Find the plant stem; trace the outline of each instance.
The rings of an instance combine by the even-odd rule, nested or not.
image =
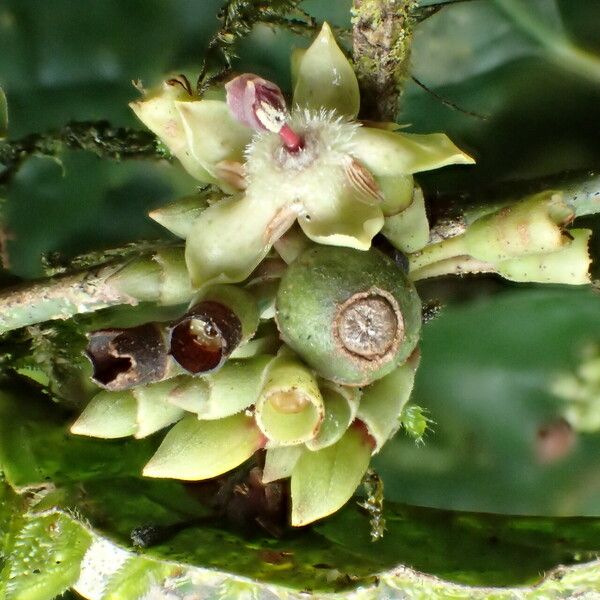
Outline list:
[[[574,211],[576,217],[600,213],[600,170],[581,170],[565,172],[539,178],[502,182],[493,186],[484,188],[445,194],[427,194],[427,204],[430,221],[434,223],[432,230],[432,238],[436,240],[437,234],[444,238],[461,231],[467,225],[486,213],[535,193],[550,190],[562,193],[566,202]]]
[[[412,281],[417,281],[430,278],[447,275],[460,275],[472,273],[496,273],[494,267],[489,263],[475,259],[466,255],[457,256],[436,262],[410,272],[410,277]]]
[[[107,283],[108,277],[116,271],[113,267],[34,282],[4,290],[0,295],[0,333],[32,324],[50,320],[70,318],[76,314],[90,312],[111,306],[123,304],[137,304],[136,299],[120,291],[115,287]]]
[[[0,141],[0,163],[5,168],[0,174],[0,184],[6,184],[28,157],[35,154],[57,156],[64,148],[90,151],[100,157],[118,160],[128,158],[164,158],[164,154],[158,149],[155,136],[150,132],[114,127],[105,121],[97,122],[71,122],[59,129],[40,134],[32,134],[20,139]]]
[[[460,256],[465,255],[466,251],[464,244],[464,239],[462,235],[449,238],[437,243],[427,246],[420,251],[416,253],[409,255],[409,274],[435,263]]]
[[[2,290],[0,294],[0,334],[32,324],[58,319],[67,319],[77,314],[86,313],[117,305],[133,305],[145,301],[167,306],[182,304],[190,300],[192,292],[185,264],[182,248],[158,248],[153,254],[98,267],[77,273],[30,282]]]
[[[416,0],[353,0],[353,50],[355,69],[361,89],[361,115],[366,118],[383,121],[395,121],[398,111],[402,85],[407,78],[414,20],[413,12],[417,4]]]

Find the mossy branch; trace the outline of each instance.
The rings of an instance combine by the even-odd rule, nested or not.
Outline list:
[[[272,0],[268,2],[261,0],[228,0],[219,12],[218,17],[223,24],[210,40],[206,51],[203,65],[196,84],[196,93],[200,95],[211,86],[227,76],[237,55],[235,49],[236,42],[250,34],[255,25],[262,23],[272,26],[282,27],[300,35],[313,34],[317,29],[317,22],[313,17],[298,7],[302,0]]]
[[[353,49],[355,68],[361,89],[362,117],[374,120],[395,121],[398,112],[403,83],[408,77],[409,62],[413,28],[415,23],[414,12],[417,6],[417,0],[353,0]]]
[[[164,152],[158,147],[156,137],[150,132],[112,126],[106,120],[96,122],[71,122],[58,129],[43,133],[35,133],[19,139],[0,141],[0,166],[4,165],[4,170],[0,172],[0,184],[6,184],[28,157],[37,154],[57,157],[64,148],[90,151],[100,157],[118,160],[136,158],[145,158],[156,159],[165,157]]]

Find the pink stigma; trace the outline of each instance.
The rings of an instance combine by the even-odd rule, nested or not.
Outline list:
[[[299,135],[286,123],[282,127],[279,132],[279,135],[284,145],[288,151],[294,153],[300,151],[304,146],[304,139]]]

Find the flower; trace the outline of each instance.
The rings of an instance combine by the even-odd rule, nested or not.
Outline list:
[[[296,221],[313,242],[368,250],[373,237],[383,228],[385,218],[402,212],[412,204],[414,186],[411,174],[452,164],[468,164],[474,161],[443,134],[424,135],[399,133],[395,124],[362,124],[356,120],[360,103],[358,83],[351,65],[340,49],[326,23],[310,48],[295,54],[292,67],[294,83],[292,109],[288,113],[282,93],[276,85],[252,74],[241,75],[226,85],[227,101],[210,96],[194,98],[180,79],[170,80],[159,92],[131,105],[136,114],[166,145],[195,179],[218,186],[231,196],[212,204],[195,220],[187,236],[186,261],[195,288],[214,282],[242,282],[268,253],[273,245]]]

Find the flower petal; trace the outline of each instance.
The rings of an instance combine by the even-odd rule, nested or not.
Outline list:
[[[375,178],[379,186],[384,199],[381,206],[384,216],[389,217],[399,214],[410,206],[413,198],[414,181],[412,175],[400,175],[398,176],[380,176]]]
[[[175,101],[189,100],[187,93],[179,86],[170,84],[165,82],[157,92],[148,95],[145,99],[133,102],[129,105],[138,117],[152,132],[156,134],[169,150],[181,163],[187,172],[200,181],[207,183],[213,183],[214,179],[203,166],[194,159],[187,146],[187,139],[181,117],[175,106]],[[189,102],[185,104],[197,104],[198,102]]]
[[[175,102],[175,107],[180,118],[186,137],[187,151],[195,161],[199,164],[213,177],[217,180],[219,174],[215,167],[218,163],[225,161],[242,162],[245,148],[252,138],[253,131],[233,118],[226,103],[218,100],[203,100],[195,102]],[[236,191],[226,182],[219,179],[219,184],[225,191]]]
[[[360,104],[359,88],[356,76],[349,62],[337,44],[328,23],[324,23],[319,34],[312,44],[302,56],[297,71],[297,82],[295,86],[293,102],[303,108],[308,108],[316,110],[324,109],[334,109],[340,114],[353,118],[357,116]]]
[[[215,477],[236,467],[249,458],[263,443],[262,437],[252,418],[240,413],[231,417],[210,421],[200,421],[193,415],[187,416],[170,430],[155,454],[144,468],[143,474],[148,477],[181,479],[186,480],[202,480]]]
[[[262,201],[256,198],[246,197],[236,197],[224,200],[208,208],[196,219],[187,238],[186,247],[186,261],[193,286],[197,288],[209,283],[236,283],[245,279],[267,254],[274,240],[267,233],[281,208],[275,201]]]
[[[292,472],[291,479],[292,512],[291,517],[291,526],[302,526],[334,513],[348,501],[360,483],[368,467],[372,450],[371,441],[362,428],[358,426],[352,426],[337,443],[317,451],[307,451],[301,455]]]
[[[356,200],[353,192],[349,186],[345,186],[339,194],[325,197],[317,196],[305,200],[305,212],[300,215],[298,221],[305,234],[315,242],[328,245],[343,246],[362,250],[366,250],[370,248],[372,238],[380,231],[384,223],[383,215],[380,207],[364,203]]]
[[[357,418],[364,422],[370,434],[376,441],[375,452],[378,452],[386,441],[393,436],[400,426],[400,416],[405,405],[408,401],[412,392],[417,364],[408,361],[383,378],[364,388],[360,404],[358,409]]]
[[[377,128],[361,127],[356,133],[353,140],[356,146],[352,154],[358,159],[377,176],[397,176],[435,169],[452,164],[471,164],[475,161],[460,149],[444,134],[411,134],[395,132]]]

